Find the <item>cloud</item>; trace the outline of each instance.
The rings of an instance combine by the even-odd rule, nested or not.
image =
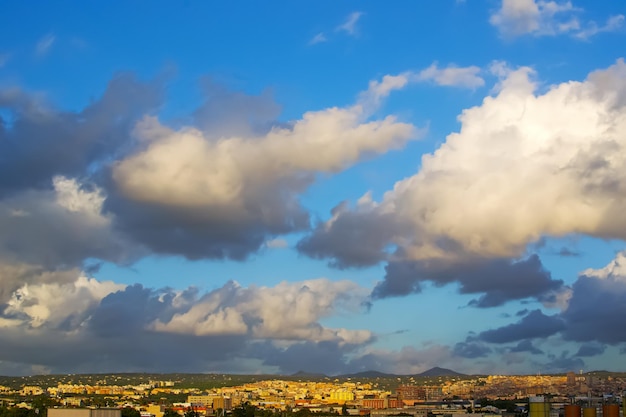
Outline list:
[[[82,325],[104,297],[115,291],[121,290],[126,286],[108,281],[100,282],[94,279],[79,275],[75,281],[56,282],[46,283],[41,281],[31,284],[24,284],[12,294],[11,298],[6,304],[2,316],[9,317],[4,324],[26,326],[30,328],[38,328],[44,326],[55,329],[74,331]]]
[[[369,291],[349,281],[334,282],[323,279],[295,283],[283,282],[274,287],[252,287],[245,289],[232,282],[202,297],[188,309],[176,314],[166,321],[157,320],[150,325],[152,329],[159,331],[200,335],[223,334],[248,334],[257,339],[309,340],[314,342],[331,341],[340,343],[361,344],[371,340],[373,336],[369,331],[324,328],[317,322],[320,318],[327,317],[341,309],[358,312]]]
[[[104,198],[103,190],[96,186],[81,184],[75,180],[56,175],[52,181],[53,190],[30,190],[19,193],[0,201],[0,228],[4,231],[0,236],[0,259],[10,260],[44,267],[53,270],[59,267],[80,267],[86,258],[95,258],[120,263],[127,263],[143,253],[140,248],[133,248],[122,235],[112,230],[112,217],[101,212]]]
[[[357,11],[349,14],[346,20],[335,28],[336,31],[344,32],[351,36],[356,36],[358,33],[357,23],[364,14],[364,13]]]
[[[156,109],[162,103],[163,85],[161,80],[145,83],[139,81],[132,74],[124,73],[115,76],[109,83],[102,97],[78,112],[69,112],[58,110],[35,94],[31,94],[16,88],[0,89],[0,108],[10,115],[11,125],[5,126],[0,122],[0,197],[30,188],[50,188],[54,176],[77,178],[86,176],[88,171],[108,161],[129,142],[129,133],[139,117]]]
[[[585,10],[573,6],[571,1],[520,0],[502,0],[500,7],[492,13],[489,20],[492,25],[496,27],[502,36],[509,38],[530,34],[534,36],[551,36],[567,34],[579,39],[587,39],[599,33],[606,32],[613,32],[623,27],[624,15],[609,16],[605,25],[599,26],[595,21],[582,22],[579,16]]]
[[[119,227],[155,252],[180,254],[190,258],[223,258],[242,259],[260,248],[267,237],[309,228],[308,214],[298,201],[298,196],[314,182],[318,173],[337,173],[369,156],[401,148],[405,143],[418,137],[418,130],[412,125],[398,121],[392,115],[380,120],[369,120],[382,99],[398,86],[388,86],[386,76],[381,83],[371,84],[369,89],[361,94],[356,104],[343,108],[332,108],[304,113],[301,119],[258,132],[242,132],[229,136],[222,127],[216,135],[211,127],[201,130],[190,127],[174,130],[163,125],[155,118],[146,118],[135,128],[138,147],[112,165],[106,208],[115,213]]]
[[[327,36],[323,32],[319,32],[321,33],[317,33],[309,42],[309,45],[315,45],[315,44],[327,42],[328,40]]]
[[[519,353],[523,352],[527,352],[532,354],[535,355],[539,355],[544,353],[544,352],[534,346],[530,340],[522,340],[515,346],[510,349],[510,352]]]
[[[56,40],[56,34],[50,33],[42,37],[37,43],[35,49],[35,54],[40,57],[45,55],[49,52]]]
[[[577,352],[574,356],[583,357],[590,357],[599,355],[603,354],[607,347],[604,345],[593,343],[587,344],[582,344]]]
[[[484,79],[478,75],[482,71],[478,66],[461,67],[450,65],[445,68],[438,68],[437,62],[432,64],[432,65],[416,74],[416,79],[419,81],[432,81],[441,86],[453,86],[473,89],[483,86],[485,83]]]
[[[468,338],[466,341],[457,343],[453,349],[453,354],[459,357],[469,359],[474,359],[486,357],[492,352],[492,349],[479,341],[473,340],[472,338]]]
[[[480,298],[470,301],[470,305],[482,308],[496,307],[504,304],[509,301],[533,298],[543,301],[549,301],[562,290],[563,281],[552,279],[549,272],[545,270],[539,258],[534,255],[524,260],[514,261],[506,259],[476,259],[463,262],[451,263],[444,260],[418,261],[390,261],[386,267],[386,274],[384,280],[375,287],[372,294],[373,298],[381,298],[404,295],[414,292],[421,292],[423,282],[429,281],[439,286],[456,282],[460,284],[459,292],[463,294],[481,294]]]
[[[553,316],[547,316],[540,310],[533,310],[519,321],[515,323],[496,329],[484,331],[479,334],[479,339],[490,343],[507,343],[528,340],[526,339],[545,338],[551,336],[565,329],[565,324],[561,318],[557,315]]]
[[[620,14],[609,17],[604,25],[600,26],[596,23],[592,21],[587,24],[587,27],[576,33],[575,37],[582,39],[587,39],[599,33],[608,32],[614,32],[622,28],[624,25],[625,16]]]
[[[568,326],[563,333],[565,339],[581,342],[590,342],[594,341],[607,344],[615,344],[626,342],[626,331],[617,318],[626,314],[626,253],[620,252],[606,267],[595,270],[587,270],[582,273],[572,287],[572,294],[567,307],[561,314]]]
[[[296,354],[304,349],[311,353],[309,364],[314,364],[317,357],[325,359],[323,363],[347,366],[350,357],[344,355],[370,343],[374,337],[370,331],[323,327],[318,320],[341,312],[354,313],[362,309],[361,304],[368,291],[349,281],[332,282],[322,279],[291,283],[283,282],[274,287],[242,287],[232,282],[203,295],[193,288],[182,290],[144,288],[139,284],[128,286],[91,279],[77,273],[72,279],[61,282],[23,284],[0,309],[0,321],[3,337],[0,355],[5,363],[44,367],[55,372],[100,372],[127,369],[142,371],[181,371],[221,369],[234,361],[258,360],[265,369],[288,369],[289,352]]]
[[[585,366],[585,362],[581,359],[577,357],[570,356],[568,351],[563,351],[559,356],[555,355],[548,355],[550,360],[549,362],[543,364],[544,369],[548,370],[552,372],[569,372],[576,369],[583,369]]]
[[[208,77],[203,77],[200,82],[201,88],[205,101],[192,113],[191,122],[193,127],[203,132],[208,132],[213,137],[218,138],[241,137],[252,137],[265,134],[273,128],[281,112],[281,108],[273,99],[272,91],[268,89],[264,90],[258,95],[250,95],[237,91],[231,91]]]
[[[560,338],[564,342],[581,342],[577,352],[573,357],[562,356],[556,359],[558,363],[579,363],[580,357],[590,357],[603,354],[608,344],[615,346],[626,342],[626,335],[620,320],[626,312],[626,252],[620,252],[605,268],[584,270],[567,292],[567,296],[560,304],[561,311],[556,314],[549,315],[538,309],[529,312],[524,310],[516,314],[523,317],[516,322],[494,329],[481,332],[477,338],[484,342],[498,344],[518,342],[517,347],[512,348],[511,352],[532,351],[531,340],[552,337]],[[557,368],[564,365],[553,365]]]
[[[276,239],[272,239],[265,242],[265,245],[267,248],[276,249],[288,248],[288,243],[286,240],[277,238]]]
[[[626,238],[626,224],[620,214],[626,210],[626,200],[620,197],[625,193],[626,143],[623,133],[626,129],[626,65],[621,59],[608,68],[590,73],[586,80],[561,83],[538,93],[533,71],[527,67],[511,70],[500,68],[501,81],[494,96],[486,97],[481,105],[465,110],[459,117],[461,127],[459,132],[448,135],[444,144],[432,154],[423,156],[420,170],[414,175],[396,183],[378,203],[369,199],[351,209],[345,204],[335,210],[330,220],[318,226],[297,245],[302,252],[314,257],[329,258],[332,264],[343,267],[373,264],[383,260],[388,260],[387,280],[376,289],[379,294],[403,294],[420,289],[419,282],[425,279],[424,272],[436,272],[442,277],[433,281],[453,282],[459,280],[454,273],[464,265],[476,265],[470,271],[485,267],[496,270],[524,254],[528,245],[546,236],[581,234],[604,238]],[[556,290],[558,282],[541,272],[535,259],[535,275],[541,297],[548,295],[545,290]],[[487,298],[477,303],[497,303],[507,298],[497,295],[500,287],[492,282],[485,290],[493,287],[497,298]],[[350,225],[362,224],[363,232],[346,232]],[[552,298],[554,302],[564,301],[558,291]]]

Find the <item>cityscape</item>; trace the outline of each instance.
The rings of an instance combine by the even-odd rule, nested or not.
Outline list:
[[[447,369],[433,368],[420,375],[392,375],[375,372],[330,377],[302,372],[289,376],[205,374],[154,374],[64,375],[3,378],[0,387],[4,415],[31,415],[36,410],[38,415],[63,416],[73,412],[111,412],[115,415],[137,415],[142,417],[185,416],[217,416],[247,414],[269,416],[283,416],[290,412],[298,416],[309,415],[407,416],[448,415],[459,417],[470,414],[519,416],[528,415],[531,403],[541,397],[542,404],[549,404],[544,417],[563,415],[565,405],[572,405],[592,409],[621,404],[626,383],[626,373],[594,372],[584,374],[571,372],[563,375],[479,375],[463,375]]]

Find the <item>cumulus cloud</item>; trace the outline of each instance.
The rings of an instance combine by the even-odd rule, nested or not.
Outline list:
[[[81,326],[104,297],[113,292],[121,290],[126,286],[108,281],[100,282],[94,279],[79,275],[75,281],[46,283],[41,281],[31,284],[24,284],[12,294],[11,298],[6,304],[3,312],[4,320],[2,327],[11,326],[26,326],[30,328],[37,328],[44,326],[54,329],[75,331]]]
[[[537,256],[532,256],[527,259],[516,261],[512,261],[508,259],[475,259],[462,262],[451,263],[444,260],[418,261],[390,261],[386,267],[386,274],[383,281],[375,287],[372,294],[374,298],[380,298],[404,295],[415,292],[421,292],[423,282],[429,281],[439,286],[456,282],[460,284],[459,292],[463,294],[480,294],[479,298],[470,301],[470,305],[482,308],[500,306],[511,300],[522,300],[528,298],[534,298],[540,301],[550,301],[562,291],[563,281],[552,279],[549,272],[545,269]]]
[[[229,333],[240,334],[248,334],[257,339],[269,338],[273,339],[323,341],[336,341],[341,343],[362,344],[372,339],[373,335],[368,331],[325,328],[318,323],[319,318],[327,317],[343,308],[353,311],[358,311],[369,292],[350,281],[334,282],[324,279],[296,283],[283,282],[274,287],[258,287],[243,288],[232,282],[220,289],[212,292],[198,300],[189,310],[175,314],[168,322],[156,321],[150,326],[158,331],[204,335]]]
[[[81,265],[84,260],[91,257],[121,263],[134,259],[133,254],[139,254],[122,236],[112,230],[111,226],[112,218],[102,213],[102,205],[105,197],[101,188],[56,175],[52,181],[53,190],[28,190],[0,201],[0,228],[4,231],[0,236],[0,259],[17,261],[52,269],[59,267],[76,267]]]
[[[523,317],[515,323],[481,332],[477,337],[480,341],[496,344],[502,344],[518,342],[517,346],[510,349],[511,352],[526,351],[539,354],[530,341],[554,337],[565,342],[581,342],[575,355],[564,354],[560,357],[552,356],[556,368],[568,363],[579,363],[581,357],[590,357],[603,354],[609,344],[615,346],[626,342],[626,334],[620,321],[626,311],[626,252],[621,252],[605,267],[598,269],[590,269],[582,272],[569,290],[567,299],[560,306],[562,310],[553,315],[549,315],[538,309],[531,311],[521,311]]]
[[[219,369],[218,361],[255,358],[266,368],[289,369],[288,357],[305,349],[311,353],[311,364],[318,356],[339,365],[342,370],[350,359],[346,354],[373,341],[374,336],[370,331],[323,327],[318,320],[339,313],[354,313],[361,310],[368,291],[351,282],[320,279],[294,283],[283,282],[274,287],[242,287],[233,282],[203,295],[195,289],[179,290],[146,288],[140,285],[125,286],[111,282],[100,282],[81,275],[74,275],[73,279],[61,282],[23,284],[0,309],[0,324],[3,334],[3,345],[0,350],[3,360],[18,363],[22,362],[49,367],[53,370],[80,369],[87,371],[121,369],[126,366],[136,370],[177,370]],[[61,358],[63,354],[73,353],[73,363]],[[175,358],[167,359],[165,353],[156,351],[162,348]],[[103,360],[95,367],[94,358]],[[179,358],[193,353],[194,358]]]
[[[599,25],[594,21],[585,22],[581,20],[582,8],[575,7],[571,1],[518,0],[502,0],[500,7],[492,13],[489,20],[491,24],[497,28],[501,35],[509,38],[529,34],[536,36],[553,36],[563,34],[569,34],[576,38],[587,39],[599,33],[616,31],[623,26],[624,19],[623,15],[610,16],[604,25]]]
[[[402,269],[404,278],[381,282],[382,294],[402,294],[419,289],[420,273],[444,265],[462,265],[483,259],[486,265],[495,260],[515,259],[524,254],[528,245],[546,236],[563,236],[576,233],[605,238],[626,238],[626,224],[620,214],[626,210],[625,189],[626,149],[626,65],[621,59],[607,69],[592,72],[585,81],[557,84],[538,94],[534,73],[530,68],[508,69],[500,67],[501,80],[495,95],[485,98],[481,105],[466,110],[459,116],[461,130],[448,136],[444,144],[432,154],[423,156],[419,173],[396,183],[380,202],[368,201],[351,209],[342,206],[334,212],[331,219],[318,227],[298,245],[302,251],[312,256],[330,258],[332,263],[341,266],[374,264],[382,259],[391,261],[388,270]],[[357,222],[366,225],[363,233],[344,233],[348,226]],[[556,282],[543,278],[543,289],[556,289]],[[553,303],[561,302],[560,294],[553,294]],[[390,254],[389,246],[397,248]]]
[[[70,178],[78,178],[86,176],[88,170],[107,162],[128,143],[130,131],[140,116],[148,114],[161,104],[162,96],[162,80],[143,84],[131,74],[119,74],[111,80],[103,96],[79,112],[67,112],[56,109],[36,94],[31,94],[16,88],[0,89],[0,110],[9,115],[11,123],[6,123],[0,118],[0,197],[30,188],[50,188],[53,176],[64,176]]]
[[[611,344],[626,342],[626,331],[620,323],[619,317],[626,313],[626,253],[620,252],[606,267],[595,270],[591,269],[583,272],[572,286],[572,294],[566,309],[561,314],[568,326],[563,335],[567,339],[580,342],[596,342]]]
[[[370,84],[370,88],[361,94],[356,104],[345,108],[333,108],[305,113],[302,118],[286,125],[276,125],[267,131],[229,136],[223,131],[216,133],[209,127],[204,130],[188,127],[176,131],[164,126],[155,118],[146,118],[134,129],[139,148],[113,164],[111,174],[110,198],[106,207],[116,214],[119,227],[156,252],[181,254],[190,258],[225,258],[242,259],[260,247],[267,237],[304,229],[309,225],[308,215],[297,198],[315,179],[318,173],[336,173],[369,156],[400,148],[408,141],[419,137],[418,131],[413,125],[400,122],[392,115],[379,120],[370,120],[371,113],[391,91],[403,87],[392,77],[384,77],[382,81]]]

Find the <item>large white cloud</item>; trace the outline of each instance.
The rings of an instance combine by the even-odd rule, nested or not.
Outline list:
[[[367,90],[359,94],[356,104],[343,108],[334,107],[305,113],[300,119],[288,124],[276,124],[266,130],[205,126],[204,130],[189,127],[173,130],[161,124],[156,118],[147,117],[134,129],[139,148],[112,165],[112,184],[107,207],[116,214],[119,228],[156,252],[181,254],[191,258],[226,258],[242,259],[259,248],[270,237],[310,227],[308,214],[299,201],[300,196],[315,180],[318,175],[336,173],[366,158],[400,148],[408,141],[419,138],[421,131],[411,124],[398,121],[394,116],[371,119],[383,100],[392,91],[404,87],[408,81],[405,75],[384,77],[381,81],[373,81]],[[251,104],[257,114],[267,115],[257,110],[261,103],[256,101]]]
[[[527,245],[545,235],[556,236],[578,233],[608,238],[626,238],[626,222],[621,214],[626,207],[626,65],[621,59],[609,68],[591,73],[584,82],[569,82],[551,86],[541,93],[530,68],[506,71],[497,94],[486,98],[481,105],[464,111],[459,117],[462,126],[460,132],[450,134],[443,145],[431,155],[424,155],[419,173],[395,184],[379,203],[364,198],[355,209],[336,212],[331,220],[316,231],[316,235],[332,238],[335,230],[352,216],[358,216],[372,228],[373,222],[394,223],[403,227],[387,228],[395,233],[389,240],[400,247],[403,259],[455,259],[471,257],[496,258],[516,257],[523,253]],[[354,242],[367,250],[368,241]],[[377,240],[373,247],[384,248]]]
[[[75,281],[59,283],[40,283],[26,284],[14,291],[3,312],[3,316],[10,317],[4,319],[4,326],[27,326],[33,328],[44,326],[71,331],[77,331],[104,297],[113,292],[125,289],[125,285],[114,283],[110,281],[101,282],[80,274]]]
[[[175,314],[167,321],[157,320],[150,325],[154,330],[198,335],[243,334],[258,339],[304,340],[316,342],[333,341],[341,343],[362,344],[372,339],[372,332],[365,330],[334,329],[321,326],[319,320],[339,313],[345,310],[355,312],[363,308],[362,304],[367,298],[369,291],[350,281],[333,282],[326,279],[317,279],[301,282],[290,283],[283,282],[273,287],[254,287],[244,288],[235,283],[230,283],[219,289],[207,294],[196,302],[188,310]]]

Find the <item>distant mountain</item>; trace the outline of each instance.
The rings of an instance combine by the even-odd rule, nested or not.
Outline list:
[[[417,374],[417,376],[424,377],[429,377],[450,376],[466,376],[465,374],[459,373],[449,369],[439,367],[435,367],[419,374]]]
[[[290,377],[307,378],[327,378],[327,376],[323,374],[319,373],[313,373],[300,370],[300,371],[297,372],[289,376],[292,376]]]
[[[365,372],[361,372],[352,374],[342,375],[338,376],[338,378],[392,378],[397,377],[397,375],[384,373],[376,371],[363,371]]]

